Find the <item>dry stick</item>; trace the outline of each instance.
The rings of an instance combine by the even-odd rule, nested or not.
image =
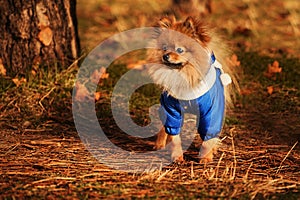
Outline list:
[[[283,190],[281,189],[288,190],[286,189],[296,188],[298,182],[292,181],[288,181],[284,180],[281,178],[277,179],[273,179],[262,183],[257,184],[256,187],[257,189],[249,194],[252,195],[251,199],[254,199],[259,192],[266,194],[267,193],[273,193],[279,190]],[[289,183],[291,183],[291,185],[287,185],[283,187],[277,187],[277,185],[281,185],[286,184]]]
[[[232,147],[234,159],[234,166],[233,173],[231,179],[232,180],[234,180],[235,176],[237,163],[236,156],[235,148],[233,136],[233,133],[232,133],[234,129],[231,129],[230,132],[232,143]]]
[[[56,86],[52,88],[51,89],[46,95],[45,95],[40,99],[39,104],[42,108],[45,112],[46,110],[44,106],[43,107],[42,101],[52,93],[55,88],[56,90]]]
[[[13,146],[15,147],[13,147],[7,151],[4,155],[6,155],[11,152],[20,145],[20,142],[19,142],[15,145]]]
[[[166,175],[171,171],[169,170],[166,171],[157,178],[156,182],[160,182],[160,181],[164,176],[165,178],[165,174]]]
[[[15,102],[16,100],[18,100],[18,98],[15,98],[9,102],[7,105],[3,106],[3,107],[6,107],[2,112],[3,113],[6,111],[7,108]],[[2,108],[2,107],[1,108]]]
[[[222,153],[222,154],[217,164],[215,173],[216,179],[217,180],[218,180],[218,176],[220,164],[225,154],[226,153]]]
[[[246,182],[247,181],[249,172],[251,167],[252,167],[253,162],[251,162],[251,163],[247,170],[245,176],[244,174],[243,181]]]
[[[31,183],[25,185],[24,188],[26,188],[33,185],[44,182],[55,180],[67,180],[72,181],[76,180],[76,178],[70,177],[51,177],[49,178],[43,179],[31,182]]]
[[[279,167],[276,172],[276,174],[281,170],[283,162],[284,162],[294,148],[298,143],[298,140],[292,147],[281,162]]]
[[[191,178],[194,178],[194,172],[193,165],[193,161],[191,164]]]

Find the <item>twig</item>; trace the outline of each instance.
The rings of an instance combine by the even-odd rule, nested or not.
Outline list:
[[[56,90],[56,86],[52,88],[51,89],[48,93],[45,94],[47,95],[45,95],[40,99],[39,104],[45,112],[46,110],[43,105],[42,102],[42,101],[52,93],[55,88]]]
[[[224,152],[223,152],[217,164],[216,169],[215,176],[216,174],[216,181],[218,179],[218,175],[220,166],[220,164],[225,154]]]
[[[11,152],[15,149],[20,145],[20,142],[19,142],[15,145],[13,146],[15,147],[13,147],[7,151],[4,155],[6,155]]]
[[[43,179],[36,181],[33,182],[25,185],[24,188],[26,188],[32,185],[33,185],[43,182],[55,180],[67,180],[72,181],[76,180],[76,178],[68,177],[51,177],[49,178]]]
[[[234,160],[234,166],[233,173],[231,179],[232,181],[235,177],[236,171],[237,162],[235,148],[233,136],[233,129],[231,129],[230,132],[232,143],[232,148]]]
[[[166,171],[157,178],[156,182],[158,182],[166,175],[171,171],[169,170]]]
[[[276,172],[276,174],[281,170],[283,162],[284,162],[294,148],[298,143],[298,140],[292,147],[281,162],[279,167]]]
[[[253,162],[251,162],[251,163],[247,170],[245,176],[244,174],[243,181],[246,182],[247,181],[249,172],[251,167],[252,167]]]
[[[194,178],[194,174],[193,161],[191,164],[191,178]]]

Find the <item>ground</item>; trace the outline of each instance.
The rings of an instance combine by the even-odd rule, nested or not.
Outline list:
[[[300,147],[298,143],[300,134],[300,119],[299,80],[300,76],[299,47],[300,24],[299,19],[300,7],[298,1],[289,0],[283,1],[244,1],[222,1],[214,0],[213,5],[213,12],[205,17],[212,23],[229,39],[237,59],[231,58],[241,70],[240,77],[241,92],[237,97],[234,108],[227,113],[222,138],[222,144],[213,162],[205,164],[197,162],[197,152],[200,146],[198,137],[185,153],[186,162],[181,164],[172,164],[157,170],[140,172],[127,172],[111,169],[94,158],[80,138],[74,125],[72,113],[72,90],[77,71],[76,66],[70,66],[64,70],[42,69],[37,75],[29,74],[25,82],[1,78],[0,115],[0,198],[5,199],[127,199],[131,198],[166,199],[300,199]],[[115,33],[132,28],[151,25],[155,19],[171,10],[170,1],[139,1],[134,3],[126,1],[94,1],[78,1],[78,15],[81,44],[84,50],[83,55],[104,39]],[[102,95],[96,102],[96,108],[100,122],[110,139],[123,148],[132,152],[141,150],[150,151],[153,146],[154,137],[144,139],[131,137],[121,132],[111,119],[110,102],[111,89],[119,77],[128,70],[129,66],[138,62],[143,56],[124,56],[116,61],[107,71],[109,77],[102,80],[97,91]],[[131,115],[134,121],[139,124],[144,125],[150,121],[145,113],[152,104],[157,102],[158,90],[151,88],[141,88],[132,99]],[[271,71],[282,67],[282,72]],[[183,133],[189,132],[187,127]]]

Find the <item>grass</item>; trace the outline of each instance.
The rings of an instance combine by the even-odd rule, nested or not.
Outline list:
[[[173,164],[154,171],[146,171],[142,173],[129,173],[111,169],[100,163],[87,151],[74,127],[71,110],[71,99],[74,80],[78,69],[73,65],[62,71],[55,69],[43,68],[34,75],[29,73],[26,78],[27,82],[17,85],[8,77],[1,79],[0,92],[0,162],[0,199],[98,199],[102,198],[111,199],[185,199],[298,199],[300,195],[299,175],[299,132],[300,128],[299,91],[299,39],[298,6],[296,1],[265,1],[263,5],[258,1],[216,1],[211,20],[231,39],[243,71],[241,82],[242,92],[235,103],[236,107],[228,113],[222,136],[222,145],[213,162],[206,164],[199,164],[196,159],[199,148],[199,137],[192,143],[185,155],[187,162],[180,164]],[[153,23],[153,15],[159,15],[170,7],[169,1],[139,1],[135,3],[126,1],[102,1],[94,0],[89,2],[78,1],[78,13],[82,46],[88,51],[97,45],[101,40],[119,31]],[[112,140],[116,140],[121,147],[135,151],[142,149],[151,150],[154,138],[139,139],[127,136],[113,123],[110,107],[112,90],[121,76],[128,71],[128,65],[144,58],[142,54],[129,54],[121,57],[108,68],[109,78],[101,80],[98,89],[102,95],[96,103],[100,123],[108,133]],[[160,90],[152,85],[147,85],[136,90],[130,101],[131,116],[136,123],[143,126],[149,124],[148,108],[158,102]],[[263,76],[269,64],[272,64],[276,59],[279,63],[283,73],[275,75],[276,79]],[[242,31],[237,31],[237,26],[251,30],[249,35]],[[267,86],[274,86],[273,94],[268,94]],[[189,126],[184,128],[183,136],[187,135]],[[128,12],[133,13],[129,18]],[[125,3],[131,5],[126,8]]]

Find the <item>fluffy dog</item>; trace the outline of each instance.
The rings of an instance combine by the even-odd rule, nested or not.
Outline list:
[[[219,142],[219,136],[222,128],[226,105],[230,104],[231,100],[231,91],[227,86],[232,82],[236,83],[235,72],[226,63],[226,58],[230,55],[227,46],[213,30],[208,28],[204,23],[197,19],[190,17],[183,21],[178,21],[173,17],[164,17],[159,20],[154,42],[155,49],[148,52],[148,59],[154,64],[149,67],[148,72],[155,83],[163,86],[163,92],[160,99],[161,105],[159,112],[160,118],[164,125],[158,134],[154,149],[161,149],[165,147],[167,143],[170,143],[171,155],[172,160],[176,162],[183,161],[183,152],[179,135],[183,122],[183,114],[187,112],[197,115],[197,129],[203,142],[200,151],[200,159],[206,161],[212,161],[214,152],[218,146]]]

